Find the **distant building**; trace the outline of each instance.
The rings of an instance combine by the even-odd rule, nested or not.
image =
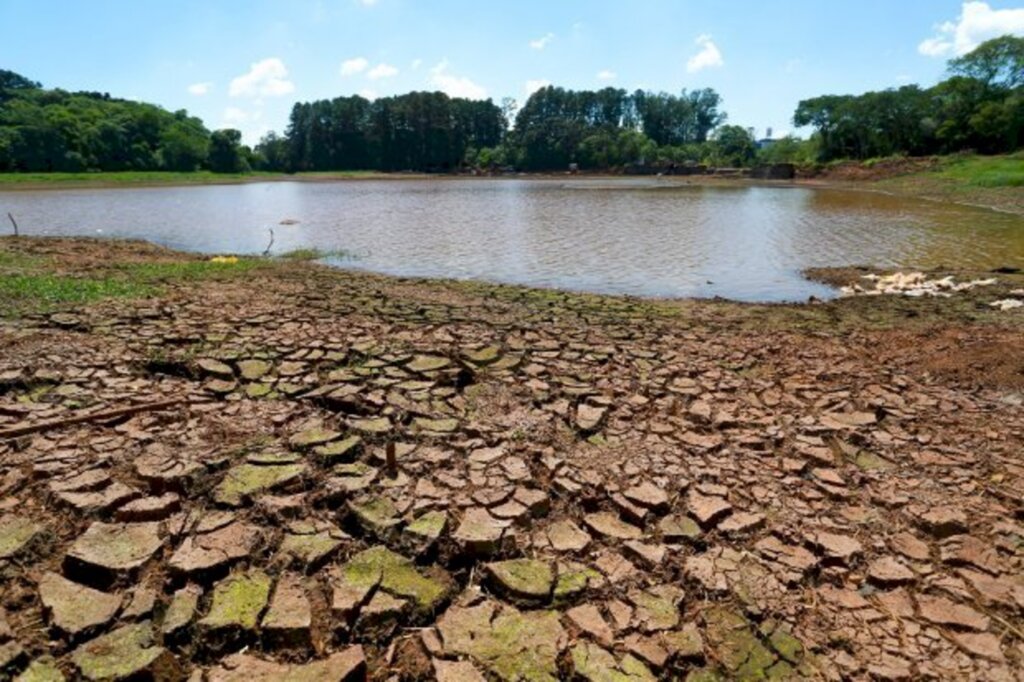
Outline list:
[[[763,138],[758,140],[757,139],[755,143],[758,149],[764,149],[769,147],[778,141],[773,138],[773,130],[770,126],[766,130],[766,136]]]

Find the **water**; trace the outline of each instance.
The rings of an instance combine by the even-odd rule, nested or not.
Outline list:
[[[255,254],[265,250],[273,227],[275,254],[301,247],[347,251],[358,258],[337,260],[340,265],[399,275],[465,278],[599,292],[666,297],[715,295],[742,300],[777,301],[829,296],[830,290],[800,276],[806,267],[859,264],[907,268],[1024,266],[1024,218],[990,211],[870,193],[793,187],[715,186],[688,185],[677,179],[448,179],[318,182],[273,182],[219,186],[0,192],[0,215],[11,210],[27,235],[94,235],[141,238],[179,249],[213,253]],[[288,219],[300,221],[294,225],[279,224]]]

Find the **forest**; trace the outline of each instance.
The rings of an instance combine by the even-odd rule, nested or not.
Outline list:
[[[253,149],[243,145],[239,130],[208,130],[201,121],[184,110],[170,112],[156,105],[115,98],[106,93],[44,89],[41,84],[10,71],[0,70],[0,172],[199,170],[236,173],[258,170],[281,172],[365,170],[446,172],[472,167],[561,172],[574,163],[583,169],[616,169],[630,165],[707,164],[713,166],[747,166],[757,163],[791,162],[801,164],[890,156],[946,154],[969,150],[990,154],[1012,152],[1024,146],[1024,38],[1006,36],[985,42],[970,53],[948,62],[948,78],[929,88],[913,85],[856,95],[826,95],[800,101],[793,117],[794,126],[814,130],[807,140],[790,137],[759,146],[750,129],[728,124],[721,97],[713,89],[684,90],[678,94],[609,88],[593,91],[546,86],[532,93],[525,102],[457,99],[440,92],[416,92],[371,100],[356,95],[295,104],[284,134],[268,133]]]

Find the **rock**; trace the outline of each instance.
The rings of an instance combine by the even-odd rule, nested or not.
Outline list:
[[[575,644],[571,650],[571,657],[575,674],[581,678],[593,682],[654,682],[656,678],[647,667],[639,660],[628,654],[618,661],[611,653],[597,645],[586,641],[582,641]]]
[[[73,582],[56,573],[47,572],[39,582],[39,591],[40,599],[49,616],[49,622],[73,638],[90,630],[107,624],[113,619],[121,605],[122,599],[119,595],[105,593]]]
[[[584,518],[584,523],[594,532],[605,537],[622,540],[640,539],[643,534],[640,529],[623,521],[617,516],[608,512],[597,512],[588,514]]]
[[[1002,651],[999,636],[987,633],[952,633],[951,638],[958,646],[970,655],[983,658],[1000,663],[1005,662],[1005,656]]]
[[[113,483],[99,490],[79,492],[60,492],[56,494],[56,498],[65,504],[74,508],[82,514],[93,515],[103,513],[139,496],[139,491],[118,481]]]
[[[928,545],[911,534],[906,532],[903,532],[893,536],[891,544],[894,550],[906,557],[916,561],[924,562],[930,560],[930,551]]]
[[[256,359],[241,360],[236,364],[242,378],[247,381],[258,381],[271,371],[271,366],[268,362]]]
[[[765,523],[765,515],[758,513],[738,512],[733,514],[718,524],[718,530],[727,534],[735,534],[748,533],[759,529],[763,527]]]
[[[360,609],[356,622],[355,628],[361,638],[381,640],[390,637],[399,624],[406,620],[410,605],[408,600],[398,598],[384,592],[375,592],[367,604]]]
[[[338,529],[332,529],[306,534],[286,533],[279,548],[280,553],[287,556],[307,570],[314,570],[331,558],[343,546],[343,540],[349,537]]]
[[[196,361],[196,366],[205,374],[211,375],[223,378],[231,379],[234,375],[232,368],[227,364],[211,358],[201,358]]]
[[[936,538],[941,539],[967,532],[967,517],[961,509],[947,508],[929,508],[917,517],[919,524]]]
[[[253,569],[245,573],[233,574],[215,585],[209,613],[197,623],[204,634],[205,645],[213,649],[221,649],[225,642],[238,639],[246,633],[254,632],[259,621],[260,616],[267,604],[271,589],[271,578],[260,570]]]
[[[695,623],[688,623],[680,630],[676,630],[661,633],[661,642],[671,656],[687,659],[702,659],[704,655],[704,642],[699,629]]]
[[[442,511],[432,511],[423,514],[412,521],[402,531],[404,543],[418,554],[428,551],[440,538],[447,527],[447,514]]]
[[[868,578],[872,583],[884,587],[892,587],[912,582],[916,577],[912,571],[893,557],[888,556],[874,560],[868,565],[867,574]]]
[[[148,679],[156,681],[171,681],[181,679],[182,675],[178,662],[167,650],[155,644],[152,625],[148,620],[137,624],[127,625],[92,640],[80,646],[71,653],[70,659],[84,679],[99,681],[116,681],[134,679]]]
[[[634,617],[643,631],[650,632],[675,629],[680,620],[679,603],[684,599],[684,591],[672,585],[659,585],[645,590],[633,590],[628,595],[629,600],[636,608]]]
[[[614,639],[614,633],[596,606],[592,604],[584,604],[568,610],[566,614],[570,622],[582,631],[592,637],[603,646],[611,646]]]
[[[988,629],[990,622],[989,618],[968,606],[954,602],[946,598],[927,595],[918,595],[916,598],[919,614],[921,618],[933,624],[977,631],[984,631]]]
[[[579,430],[584,433],[590,433],[596,431],[602,424],[606,417],[608,410],[604,407],[593,406],[586,403],[582,403],[577,407],[576,418],[576,425]]]
[[[21,674],[14,678],[14,682],[65,682],[65,677],[53,659],[47,656],[44,656],[32,662]]]
[[[293,574],[286,574],[279,578],[269,607],[262,620],[263,639],[272,647],[289,648],[306,647],[311,644],[312,610],[300,577]]]
[[[159,524],[154,522],[138,523],[109,523],[95,522],[81,535],[77,538],[68,551],[65,560],[69,569],[89,575],[90,581],[103,582],[112,578],[129,574],[139,569],[156,554],[163,544],[159,534]]]
[[[671,515],[665,517],[659,521],[658,528],[663,539],[669,542],[684,540],[694,540],[700,537],[701,533],[700,527],[694,520],[687,516],[683,515]]]
[[[732,512],[732,507],[725,499],[715,496],[709,496],[699,493],[695,490],[691,490],[687,497],[687,508],[691,516],[705,529],[713,528],[720,520]]]
[[[446,661],[442,659],[433,658],[432,663],[436,682],[487,682],[474,665],[467,661]]]
[[[225,567],[248,556],[259,540],[261,533],[258,527],[242,522],[235,522],[207,533],[196,534],[185,539],[179,548],[174,553],[167,564],[174,570],[187,576]]]
[[[862,546],[856,539],[846,536],[822,531],[812,535],[812,544],[818,549],[823,552],[826,558],[844,563],[848,563],[854,558],[862,553]]]
[[[348,502],[348,508],[364,531],[381,539],[387,539],[395,528],[400,525],[401,521],[398,517],[398,512],[393,502],[388,497],[372,497]]]
[[[417,373],[431,373],[448,367],[452,364],[450,360],[444,357],[420,355],[412,359],[405,367],[410,371]]]
[[[511,682],[526,680],[537,682],[556,682],[559,678],[557,657],[565,649],[567,636],[559,621],[557,613],[550,611],[534,611],[522,613],[510,607],[503,607],[492,601],[485,601],[475,606],[449,608],[437,622],[445,653],[450,656],[468,656],[500,680]]]
[[[570,520],[561,520],[553,523],[546,529],[546,536],[552,548],[560,552],[581,552],[591,543],[591,536]]]
[[[0,518],[0,560],[9,560],[22,557],[28,554],[45,541],[50,534],[44,525],[23,517],[12,515],[8,515]]]
[[[527,601],[545,602],[550,599],[554,585],[555,577],[550,564],[540,560],[523,558],[490,563],[485,566],[490,578],[499,589],[512,598]]]
[[[305,430],[291,436],[289,440],[289,444],[292,448],[299,449],[306,449],[322,445],[336,440],[341,437],[341,433],[331,430],[317,427]]]
[[[669,501],[667,493],[662,489],[649,482],[645,482],[638,485],[630,487],[623,491],[623,495],[630,501],[643,507],[657,511],[663,511],[667,509]]]
[[[192,623],[196,616],[199,599],[202,595],[202,591],[197,585],[187,585],[174,593],[166,611],[160,629],[165,638],[176,638]]]
[[[661,565],[667,552],[667,547],[664,545],[653,545],[636,541],[628,541],[623,544],[624,553],[650,569],[656,568]]]
[[[167,518],[180,509],[180,496],[175,493],[167,493],[156,497],[147,497],[135,500],[117,509],[116,516],[117,520],[127,522],[161,521]]]
[[[316,456],[322,465],[330,467],[340,462],[352,462],[361,450],[363,441],[359,436],[352,436],[342,440],[338,440],[322,445],[313,448],[313,452]]]
[[[358,682],[366,679],[366,668],[365,655],[361,646],[353,645],[332,654],[327,658],[302,664],[285,664],[262,659],[247,653],[237,653],[223,659],[218,666],[207,671],[206,682]]]
[[[302,464],[270,465],[258,465],[247,463],[230,468],[214,492],[214,499],[217,503],[229,506],[239,506],[261,492],[281,489],[297,481],[306,474],[306,466]]]
[[[371,588],[375,585],[396,596],[411,600],[417,611],[422,614],[432,613],[448,595],[452,585],[450,577],[439,568],[434,569],[434,575],[429,576],[419,572],[412,561],[382,546],[376,546],[354,555],[340,569],[346,585],[353,587]]]
[[[466,511],[460,524],[453,535],[453,539],[469,554],[486,556],[498,552],[508,523],[492,517],[484,508],[474,507]]]

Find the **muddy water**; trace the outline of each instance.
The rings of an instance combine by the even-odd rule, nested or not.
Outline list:
[[[601,292],[659,296],[721,296],[744,300],[801,300],[811,295],[828,296],[829,290],[801,278],[800,270],[813,266],[864,264],[910,268],[940,266],[983,268],[1024,265],[1024,218],[982,210],[868,193],[788,187],[713,187],[686,185],[675,179],[607,180],[442,179],[333,182],[278,182],[201,187],[0,192],[0,214],[14,212],[25,233],[143,238],[175,248],[206,252],[261,253],[267,245],[269,227],[275,231],[274,253],[302,247],[346,251],[355,257],[335,259],[336,264],[391,274],[467,278]]]

